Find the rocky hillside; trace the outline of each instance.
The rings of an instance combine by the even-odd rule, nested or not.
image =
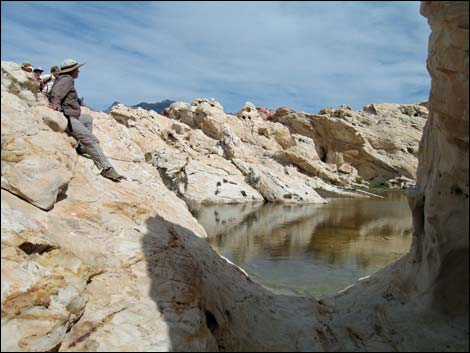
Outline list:
[[[324,109],[317,116],[281,108],[269,115],[262,116],[257,108],[249,103],[236,115],[226,114],[219,102],[199,98],[190,104],[181,102],[174,103],[163,113],[168,117],[183,124],[181,128],[169,143],[170,148],[155,150],[149,160],[161,171],[170,188],[176,190],[187,199],[198,202],[241,202],[264,199],[268,201],[289,202],[323,202],[312,189],[322,194],[355,195],[351,191],[369,187],[369,183],[389,183],[394,179],[411,181],[416,176],[418,143],[427,117],[427,108],[421,105],[380,104],[367,106],[364,111],[354,112],[350,108]],[[115,118],[132,116],[135,112],[118,105],[110,112]],[[200,185],[204,185],[205,195],[198,195]],[[200,168],[201,164],[211,168]]]
[[[430,114],[418,153],[419,161],[417,184],[409,198],[414,220],[413,242],[409,253],[371,276],[361,280],[336,295],[317,301],[312,298],[277,296],[255,283],[241,270],[214,252],[203,238],[206,233],[189,212],[186,203],[270,200],[288,202],[325,202],[314,190],[345,191],[339,187],[367,179],[412,175],[412,158],[417,154],[410,135],[426,120],[423,106],[375,106],[360,113],[341,108],[314,115],[282,111],[257,119],[257,110],[247,105],[238,115],[227,115],[216,101],[197,100],[191,104],[174,103],[165,116],[139,109],[118,106],[109,114],[83,110],[94,117],[94,129],[106,155],[127,180],[117,183],[102,178],[91,160],[75,154],[75,141],[64,132],[66,124],[61,114],[47,108],[44,96],[32,94],[29,78],[15,63],[2,62],[1,179],[1,278],[2,351],[416,351],[468,351],[468,335],[468,2],[424,2],[421,11],[429,20],[432,29],[428,65],[433,80],[430,101]],[[383,140],[372,127],[381,128],[397,124]],[[393,117],[384,116],[380,109],[393,110]],[[403,140],[396,131],[403,123]]]
[[[418,145],[428,114],[428,110],[425,105],[371,104],[364,107],[363,111],[357,112],[353,111],[347,106],[343,106],[338,109],[322,109],[319,114],[298,113],[287,109],[279,109],[270,117],[271,121],[277,121],[288,127],[290,132],[309,137],[315,141],[315,147],[320,160],[337,167],[339,171],[347,173],[353,167],[362,179],[375,182],[384,182],[400,176],[416,179]]]

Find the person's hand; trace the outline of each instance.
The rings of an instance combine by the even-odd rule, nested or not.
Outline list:
[[[60,108],[55,106],[51,104],[48,105],[49,108],[54,110],[58,111],[62,110]]]

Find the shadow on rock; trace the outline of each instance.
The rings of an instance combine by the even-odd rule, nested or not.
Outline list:
[[[157,305],[168,328],[168,349],[174,351],[278,351],[309,350],[315,347],[313,332],[318,328],[316,319],[311,314],[318,310],[318,303],[310,298],[292,297],[275,295],[253,281],[239,268],[231,264],[215,252],[205,240],[196,236],[192,231],[156,216],[147,220],[147,232],[142,241],[142,246],[146,262],[147,272],[151,280],[150,295]]]

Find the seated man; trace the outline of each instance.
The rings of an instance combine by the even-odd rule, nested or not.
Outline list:
[[[40,77],[41,75],[44,70],[40,67],[37,67],[33,69],[33,75],[36,81],[38,86],[39,86],[39,91],[42,91],[43,87],[43,85],[42,81]]]
[[[92,132],[92,117],[85,114],[81,114],[81,108],[74,85],[74,80],[78,77],[79,69],[83,64],[78,64],[75,60],[67,59],[62,63],[59,75],[55,81],[50,94],[50,107],[55,110],[62,111],[65,116],[68,120],[68,132],[78,140],[79,144],[76,151],[81,154],[86,152],[91,158],[97,167],[102,170],[101,175],[118,183],[124,177],[118,174],[107,159],[102,150],[97,139]]]

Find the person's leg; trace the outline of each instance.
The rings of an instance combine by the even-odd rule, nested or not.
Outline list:
[[[86,128],[90,130],[91,134],[93,131],[93,117],[87,114],[81,114],[79,118],[78,119]],[[86,152],[85,153],[84,149],[80,143],[80,141],[78,141],[78,145],[76,148],[77,153],[81,155],[84,155]]]
[[[107,169],[112,167],[110,163],[104,154],[99,144],[98,140],[92,133],[89,127],[92,123],[92,119],[86,119],[87,127],[78,119],[70,117],[70,119],[72,130],[71,135],[75,137],[79,142],[83,151],[88,154],[95,163],[98,168],[103,169]]]
[[[91,131],[89,132],[93,132],[93,117],[87,114],[81,114],[79,118],[79,121],[82,122],[83,125]]]

